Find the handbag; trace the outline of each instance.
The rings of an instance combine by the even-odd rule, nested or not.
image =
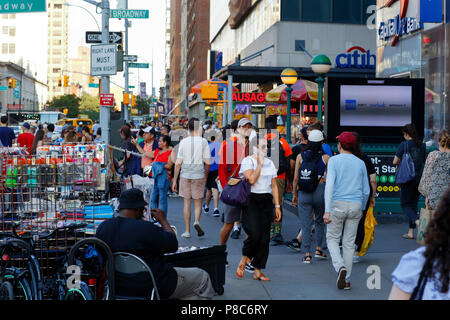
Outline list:
[[[224,188],[220,198],[223,203],[233,206],[239,207],[247,205],[249,196],[251,191],[251,186],[248,180],[244,178],[243,179],[233,178],[238,168],[237,166]]]
[[[359,254],[359,256],[364,256],[372,245],[374,241],[374,231],[375,227],[377,224],[377,222],[374,217],[373,212],[373,207],[371,206],[368,210],[366,216],[364,224],[364,237]]]
[[[424,231],[425,233],[427,227],[433,216],[433,211],[427,207],[425,208],[421,208],[420,215],[420,217],[418,229],[416,241],[419,245],[425,245],[424,240]]]
[[[409,154],[407,143],[406,145],[406,151],[403,155],[400,163],[397,169],[395,177],[396,179],[396,183],[399,184],[403,184],[407,183],[411,181],[415,178],[415,167],[414,162],[410,153]]]

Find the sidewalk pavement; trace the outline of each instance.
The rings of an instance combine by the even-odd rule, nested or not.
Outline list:
[[[384,224],[380,223],[375,229],[375,240],[367,255],[360,258],[360,263],[354,264],[350,281],[352,290],[338,290],[336,286],[337,273],[333,269],[329,252],[327,260],[318,260],[313,258],[311,264],[304,264],[300,261],[305,252],[297,252],[283,245],[271,246],[267,266],[263,273],[272,280],[268,282],[255,281],[252,274],[246,272],[243,279],[238,279],[234,274],[241,257],[242,244],[245,237],[245,231],[241,232],[240,239],[229,239],[227,245],[229,267],[226,270],[226,279],[223,296],[215,296],[214,300],[328,300],[383,300],[388,298],[392,286],[391,274],[404,254],[419,247],[414,240],[408,240],[401,237],[408,229],[408,223],[392,223]],[[169,198],[168,221],[177,227],[179,246],[189,246],[206,247],[219,244],[219,232],[222,226],[220,218],[202,213],[200,223],[206,234],[202,237],[198,237],[196,232],[192,225],[194,221],[193,204],[191,219],[191,239],[184,239],[179,236],[184,232],[183,203],[181,197]],[[284,207],[282,234],[285,241],[296,237],[299,227],[298,216]],[[367,286],[368,279],[373,273],[367,273],[369,266],[378,266],[381,274],[380,281],[380,288],[370,290]]]

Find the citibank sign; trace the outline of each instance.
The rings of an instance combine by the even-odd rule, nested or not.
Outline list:
[[[370,50],[366,50],[361,47],[356,46],[350,48],[344,53],[337,55],[336,60],[336,64],[337,68],[349,68],[370,69],[376,69],[376,54],[371,54]]]

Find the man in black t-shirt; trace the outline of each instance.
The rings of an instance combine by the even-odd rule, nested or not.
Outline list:
[[[147,263],[153,273],[161,299],[202,300],[211,299],[214,294],[214,290],[208,273],[200,268],[177,268],[165,262],[164,254],[176,252],[178,248],[178,242],[175,234],[168,222],[163,211],[158,209],[152,209],[151,214],[162,227],[157,226],[151,222],[143,220],[146,203],[143,198],[143,193],[138,189],[130,189],[123,192],[120,197],[119,216],[105,221],[100,225],[96,233],[97,237],[107,243],[113,252],[127,252],[137,255]],[[116,271],[116,290],[118,295],[141,296],[148,296],[152,288],[150,278],[139,276],[130,276]]]
[[[7,147],[11,147],[16,141],[16,137],[14,131],[10,128],[8,126],[8,117],[6,116],[2,116],[0,120],[0,146]]]

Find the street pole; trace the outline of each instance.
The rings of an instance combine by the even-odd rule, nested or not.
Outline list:
[[[228,104],[228,120],[227,124],[231,124],[231,122],[233,119],[233,103],[232,99],[233,91],[233,77],[232,75],[228,75],[228,93],[227,91],[228,98],[227,96]]]
[[[129,91],[129,66],[128,61],[124,61],[125,63],[125,91],[128,95]],[[126,17],[125,22],[125,55],[128,55],[128,20]],[[129,120],[129,114],[128,112],[129,104],[124,105],[125,109],[123,113],[124,117],[124,120],[128,122]],[[128,9],[128,0],[126,0],[125,3],[125,9]]]
[[[109,44],[109,27],[110,11],[110,7],[109,0],[101,0],[102,18],[102,44]],[[100,106],[100,124],[102,131],[102,136],[103,140],[106,144],[110,144],[110,107]],[[101,93],[110,93],[110,76],[101,76],[102,86]]]
[[[324,79],[320,74],[319,76],[316,80],[316,81],[318,84],[318,119],[319,123],[322,123],[322,112],[323,104],[322,99],[323,101],[323,95]]]
[[[287,113],[286,132],[286,137],[288,144],[291,144],[291,94],[293,90],[291,86],[291,85],[288,84],[286,89],[287,95]]]

